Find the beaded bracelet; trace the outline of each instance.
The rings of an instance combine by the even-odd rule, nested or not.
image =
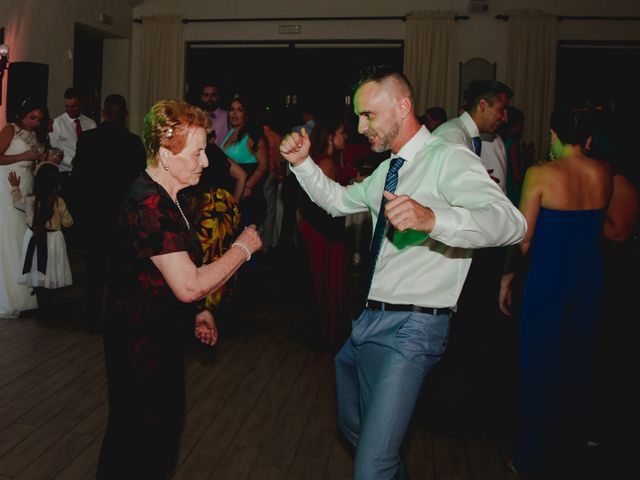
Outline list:
[[[246,260],[249,261],[251,258],[251,253],[247,246],[240,242],[235,242],[230,246],[234,247],[235,246],[239,247],[244,250],[247,256]]]

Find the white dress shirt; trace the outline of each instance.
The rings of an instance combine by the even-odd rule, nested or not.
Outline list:
[[[445,139],[453,143],[467,146],[472,152],[475,152],[472,138],[480,136],[480,133],[477,126],[471,117],[468,112],[464,111],[460,116],[452,119],[442,124],[432,132],[432,133]]]
[[[64,153],[63,158],[59,166],[60,172],[70,172],[72,169],[72,161],[75,156],[77,137],[75,120],[73,119],[65,112],[54,119],[53,126],[53,131],[54,135],[50,135],[51,146],[60,148]],[[96,128],[96,123],[90,118],[82,114],[78,117],[83,131]]]
[[[482,148],[480,157],[482,163],[491,177],[498,180],[498,186],[506,193],[506,149],[503,140],[499,135],[491,134],[481,134]]]
[[[411,304],[427,307],[455,307],[471,262],[473,248],[514,244],[522,240],[526,231],[526,220],[490,178],[475,154],[462,145],[454,145],[432,134],[423,126],[402,148],[397,154],[406,160],[400,169],[396,194],[409,196],[419,203],[432,209],[435,215],[435,225],[430,235],[410,230],[401,234],[414,239],[409,246],[397,246],[384,237],[369,294],[370,299],[397,304]],[[362,182],[344,187],[326,177],[310,157],[292,169],[303,188],[316,203],[335,217],[370,210],[374,225],[378,217],[382,194],[390,159],[385,160],[373,173]]]

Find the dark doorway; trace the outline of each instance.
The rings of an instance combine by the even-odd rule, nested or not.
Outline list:
[[[634,93],[640,82],[640,70],[631,67],[640,64],[640,42],[559,42],[557,58],[556,85],[556,105],[569,103],[576,104],[583,102],[605,105],[611,108],[637,111],[640,106],[640,98]]]
[[[633,67],[640,64],[640,42],[560,42],[558,47],[555,105],[589,106],[603,110],[609,113],[607,124],[604,128],[612,138],[614,151],[620,151],[619,155],[614,155],[617,169],[621,171],[638,186],[640,185],[640,168],[638,162],[633,161],[636,148],[635,139],[640,128],[640,121],[637,113],[640,109],[640,98],[636,93],[640,80],[640,71]]]
[[[370,64],[388,64],[401,70],[403,61],[403,43],[399,41],[369,43],[322,42],[270,43],[192,43],[188,45],[186,66],[187,100],[198,104],[202,82],[211,81],[221,89],[223,97],[223,106],[227,107],[235,94],[240,93],[253,99],[256,109],[291,112],[288,116],[295,117],[304,108],[311,108],[318,111],[341,109],[352,94],[352,86],[357,81],[360,68]]]
[[[91,31],[90,27],[85,27],[76,24],[74,40],[73,86],[77,88],[85,103],[85,107],[83,113],[99,123],[100,119],[101,107],[102,67],[103,63],[103,39],[99,36]]]

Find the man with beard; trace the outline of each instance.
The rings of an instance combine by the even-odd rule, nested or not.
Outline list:
[[[207,83],[203,85],[201,93],[201,108],[209,114],[211,122],[211,132],[209,133],[208,140],[209,143],[214,143],[220,147],[229,130],[228,117],[228,112],[220,107],[221,96],[218,87],[211,83]]]
[[[351,336],[336,356],[336,372],[339,426],[346,438],[355,448],[355,479],[409,478],[401,456],[401,448],[423,380],[444,352],[449,332],[449,321],[470,265],[472,248],[519,243],[526,231],[525,219],[490,178],[475,155],[463,146],[451,144],[432,134],[417,120],[411,85],[403,74],[382,66],[365,69],[355,93],[354,110],[359,119],[359,133],[366,135],[375,152],[391,151],[391,156],[362,182],[345,187],[328,179],[308,155],[310,144],[308,131],[292,132],[281,142],[281,151],[303,188],[315,202],[335,217],[369,210],[375,225],[371,247],[370,264],[362,298],[362,310],[354,321]]]

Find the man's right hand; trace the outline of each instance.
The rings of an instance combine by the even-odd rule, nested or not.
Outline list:
[[[310,140],[305,128],[302,128],[300,133],[292,132],[284,137],[280,145],[280,152],[287,161],[294,166],[299,164],[307,158],[310,147]]]

